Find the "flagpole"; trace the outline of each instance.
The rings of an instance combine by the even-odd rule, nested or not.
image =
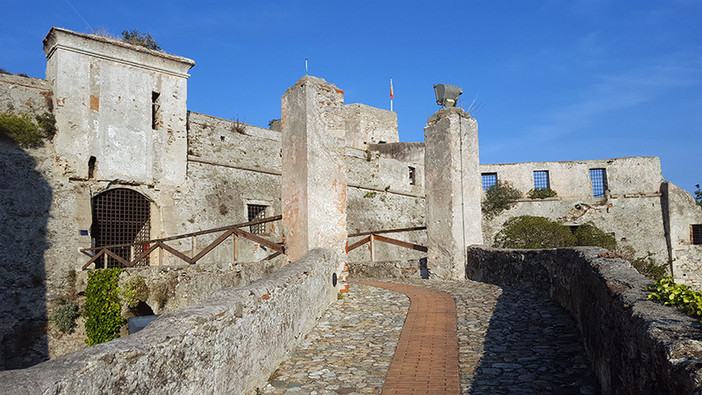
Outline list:
[[[390,110],[392,113],[393,109],[393,101],[394,95],[392,81],[392,77],[390,77]]]

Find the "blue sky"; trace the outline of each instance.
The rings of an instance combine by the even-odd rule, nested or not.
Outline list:
[[[412,1],[247,1],[213,2],[173,1],[109,2],[52,0],[48,1],[6,2],[0,12],[0,66],[8,71],[44,78],[45,62],[41,41],[52,25],[86,33],[100,27],[117,36],[125,29],[136,29],[153,35],[165,51],[196,60],[189,82],[188,109],[229,119],[237,117],[251,124],[265,127],[271,119],[280,118],[280,96],[304,74],[304,62],[308,59],[310,74],[324,78],[345,91],[345,103],[357,102],[389,109],[389,77],[393,80],[401,141],[422,141],[426,119],[437,110],[432,87],[436,82],[462,86],[464,109],[475,100],[478,110],[472,113],[479,121],[480,156],[483,163],[596,159],[631,156],[660,156],[664,178],[691,192],[702,180],[700,155],[702,148],[702,0],[634,1],[573,0],[424,2]]]

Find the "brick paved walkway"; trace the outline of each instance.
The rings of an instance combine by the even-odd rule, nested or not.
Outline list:
[[[389,282],[366,281],[361,283],[403,293],[409,297],[411,303],[388,374],[385,379],[382,393],[390,395],[433,394],[460,394],[458,362],[458,348],[456,328],[456,307],[453,299],[449,294],[429,288]]]
[[[411,280],[398,285],[398,280],[391,280],[396,284],[382,286],[407,292],[412,300],[412,308],[405,294],[364,284],[352,284],[350,292],[330,308],[310,334],[273,375],[262,393],[269,394],[348,394],[412,393],[402,388],[393,391],[393,370],[397,363],[403,364],[402,346],[405,330],[419,323],[410,313],[422,299],[420,292],[442,291],[455,301],[454,337],[458,340],[449,350],[457,354],[461,394],[597,394],[600,390],[586,357],[574,321],[559,306],[548,300],[491,285],[469,281],[443,282],[432,280]],[[400,372],[405,381],[414,380],[423,370],[411,358],[403,360],[411,367]],[[435,394],[447,389],[458,394],[457,388],[447,386],[442,378],[442,385],[436,390],[415,386],[419,393]],[[432,325],[443,320],[434,315],[430,321]],[[428,341],[436,336],[419,335],[420,339]],[[430,314],[438,311],[428,306]],[[444,337],[438,344],[447,344]]]

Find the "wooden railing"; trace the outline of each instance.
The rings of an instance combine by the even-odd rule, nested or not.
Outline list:
[[[252,233],[242,230],[243,227],[282,220],[282,216],[270,217],[233,225],[195,232],[164,238],[155,239],[132,244],[120,244],[81,249],[83,253],[88,254],[92,251],[95,252],[87,263],[81,268],[85,270],[93,263],[98,266],[98,261],[102,256],[105,268],[110,257],[126,267],[132,267],[152,254],[156,250],[161,249],[159,254],[160,264],[163,264],[164,250],[189,264],[194,264],[231,236],[233,240],[233,260],[238,260],[238,238],[241,237],[250,240],[274,251],[274,252],[265,259],[270,259],[285,253],[282,243],[277,243]],[[191,238],[191,257],[166,244],[165,242]],[[196,237],[218,232],[223,232],[222,234],[196,254]],[[125,259],[109,249],[130,247],[130,259]],[[139,254],[133,254],[136,248],[143,250]]]
[[[383,236],[381,234],[405,232],[425,230],[427,226],[421,226],[419,227],[404,228],[396,229],[362,232],[347,235],[348,238],[355,237],[365,236],[365,237],[349,245],[347,241],[347,253],[368,243],[370,250],[370,260],[375,261],[375,243],[376,241],[390,244],[422,252],[427,252],[428,250],[426,246],[424,246],[408,242]]]

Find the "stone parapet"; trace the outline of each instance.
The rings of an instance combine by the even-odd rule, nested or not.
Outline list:
[[[238,394],[251,393],[264,386],[268,377],[281,363],[286,352],[296,346],[336,298],[337,291],[332,284],[332,276],[338,257],[333,251],[313,250],[298,261],[285,266],[268,277],[241,288],[228,288],[218,291],[204,303],[163,315],[139,333],[88,348],[26,369],[0,372],[3,394],[145,393],[162,394],[185,393],[223,393]]]
[[[576,320],[594,369],[600,381],[603,393],[632,394],[652,393],[689,394],[702,392],[702,327],[698,321],[685,315],[673,308],[647,300],[645,288],[651,281],[638,273],[624,260],[601,257],[607,250],[591,247],[544,250],[506,250],[475,247],[469,249],[466,270],[468,278],[550,297],[571,313]]]

